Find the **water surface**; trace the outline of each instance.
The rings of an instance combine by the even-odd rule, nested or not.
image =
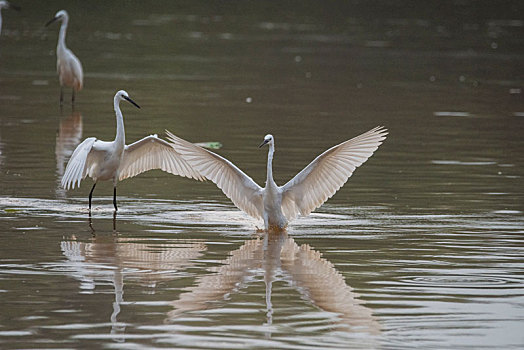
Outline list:
[[[1,348],[161,348],[341,348],[370,349],[443,348],[466,349],[494,348],[521,349],[524,345],[521,329],[524,319],[524,193],[523,189],[524,103],[522,92],[524,67],[522,3],[510,0],[503,6],[451,1],[437,9],[432,6],[346,3],[338,6],[290,2],[276,9],[265,3],[115,2],[104,4],[53,1],[36,4],[20,1],[24,12],[3,11],[3,29],[0,38],[0,338]],[[92,218],[87,217],[87,197],[92,184],[87,179],[78,190],[66,191],[58,186],[67,161],[77,144],[87,136],[113,139],[115,126],[112,98],[118,89],[125,89],[143,109],[122,105],[128,143],[165,129],[191,141],[220,141],[224,147],[218,151],[263,185],[267,152],[257,148],[266,133],[274,134],[276,142],[274,169],[277,182],[283,184],[326,148],[383,124],[391,131],[386,141],[337,194],[311,216],[293,221],[286,235],[268,236],[255,230],[263,225],[239,211],[212,183],[199,183],[154,170],[118,184],[119,213],[113,218],[111,184],[97,185]],[[85,86],[73,110],[68,100],[60,110],[54,53],[58,28],[42,26],[59,8],[67,8],[71,17],[67,43],[84,64]]]

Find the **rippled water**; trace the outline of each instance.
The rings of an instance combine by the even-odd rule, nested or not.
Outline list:
[[[4,11],[0,45],[0,348],[198,348],[202,349],[291,348],[310,349],[523,348],[524,300],[524,163],[523,36],[522,3],[510,0],[504,7],[459,1],[442,7],[347,3],[338,8],[312,3],[282,5],[279,11],[262,3],[108,2],[104,4],[53,1],[36,4],[20,1],[23,12]],[[113,94],[125,88],[143,109],[123,105],[127,142],[167,129],[191,141],[220,141],[224,147],[218,151],[263,184],[267,154],[256,147],[269,131],[277,139],[274,170],[277,182],[283,184],[323,150],[380,124],[389,128],[391,134],[373,157],[356,172],[344,188],[311,216],[293,221],[286,235],[265,235],[255,230],[262,225],[236,209],[212,183],[198,183],[154,170],[118,184],[119,213],[113,217],[111,184],[97,185],[91,220],[87,213],[88,179],[79,190],[65,191],[58,186],[67,161],[77,144],[90,135],[109,140],[114,134]],[[82,61],[85,71],[85,90],[79,93],[74,111],[68,103],[60,110],[54,52],[58,28],[42,26],[62,6],[71,13],[67,43]]]

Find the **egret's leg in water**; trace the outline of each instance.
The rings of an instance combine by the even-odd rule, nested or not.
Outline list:
[[[117,211],[118,210],[116,200],[116,192],[117,194],[116,185],[114,188],[113,204],[114,204],[115,211]]]
[[[89,211],[91,211],[92,195],[96,185],[96,182],[95,182],[89,194]]]
[[[266,232],[269,228],[269,220],[267,212],[266,214],[265,212],[263,216],[264,221],[264,225]]]

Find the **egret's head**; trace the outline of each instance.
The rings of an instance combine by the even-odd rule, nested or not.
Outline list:
[[[265,145],[268,144],[272,143],[274,139],[272,135],[271,134],[267,134],[264,138],[263,142],[260,144],[259,148],[260,148]]]
[[[1,9],[5,9],[9,8],[9,3],[6,1],[0,1],[0,11]]]
[[[55,14],[55,18],[58,19],[62,20],[69,17],[67,11],[65,10],[60,10]]]
[[[129,102],[135,106],[135,107],[140,108],[140,106],[133,101],[129,96],[127,92],[123,90],[121,90],[117,92],[115,96],[115,100],[122,101],[120,100],[125,100]]]
[[[48,26],[52,23],[58,20],[63,21],[68,20],[69,17],[67,11],[63,10],[59,10],[55,15],[50,21],[46,23],[46,26]]]

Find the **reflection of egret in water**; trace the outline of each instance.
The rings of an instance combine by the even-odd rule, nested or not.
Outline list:
[[[93,290],[97,283],[104,284],[108,281],[113,284],[115,292],[115,300],[112,306],[112,313],[110,318],[112,327],[111,334],[122,334],[125,330],[125,326],[117,321],[117,317],[120,311],[120,306],[124,300],[124,279],[131,279],[136,280],[150,288],[150,293],[154,295],[157,282],[172,280],[174,272],[191,267],[196,259],[200,257],[207,248],[201,240],[169,240],[173,243],[160,243],[144,238],[122,238],[112,235],[101,235],[92,238],[90,242],[80,242],[74,237],[70,240],[65,240],[60,243],[63,254],[68,258],[67,266],[72,269],[71,275],[81,281],[81,290]]]
[[[57,180],[58,178],[56,193],[61,197],[65,197],[65,191],[60,184],[60,180],[64,174],[66,162],[70,157],[76,147],[81,142],[83,131],[82,115],[78,111],[74,111],[72,114],[60,121],[56,138],[56,143],[55,152],[57,167]]]
[[[322,310],[339,314],[338,323],[351,331],[375,334],[380,333],[380,327],[371,310],[363,304],[351,287],[347,285],[343,277],[336,269],[332,263],[321,257],[320,253],[314,250],[307,244],[299,245],[285,233],[265,234],[263,239],[259,238],[248,241],[238,249],[231,252],[230,257],[223,261],[221,266],[212,270],[215,273],[198,278],[197,286],[188,288],[186,292],[181,294],[178,300],[172,302],[174,309],[169,314],[169,321],[174,321],[181,313],[211,308],[211,302],[222,300],[231,293],[245,287],[259,273],[263,273],[266,292],[267,324],[271,324],[274,312],[271,300],[272,286],[277,277],[287,281],[299,291],[303,298]]]

